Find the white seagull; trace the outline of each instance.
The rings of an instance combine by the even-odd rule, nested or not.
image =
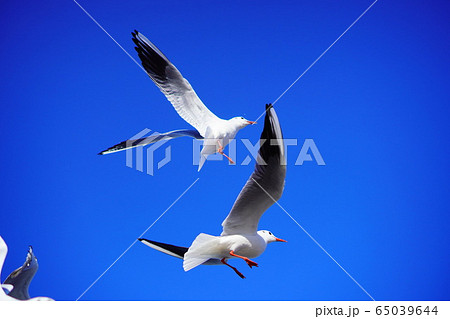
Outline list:
[[[132,34],[132,39],[136,46],[135,48],[144,68],[149,76],[171,103],[175,109],[182,118],[197,130],[178,130],[134,140],[128,140],[115,145],[99,153],[101,155],[115,152],[139,146],[147,145],[162,140],[166,140],[184,136],[189,136],[198,139],[205,139],[201,154],[198,170],[200,170],[208,156],[217,152],[223,155],[232,163],[235,163],[223,151],[224,147],[234,138],[239,130],[251,124],[257,124],[255,122],[247,120],[243,117],[235,117],[228,120],[224,120],[218,117],[207,108],[197,95],[188,81],[182,75],[178,70],[160,50],[142,34],[135,30]]]
[[[0,301],[18,301],[19,299],[13,297],[7,294],[7,293],[11,294],[16,288],[21,289],[22,286],[26,286],[26,294],[29,298],[28,289],[29,281],[28,284],[19,282],[15,283],[19,286],[15,287],[11,282],[5,283],[0,290]],[[0,235],[0,278],[4,262],[7,256],[8,248],[2,237]],[[48,297],[35,297],[35,298],[27,299],[26,301],[55,301]],[[11,277],[15,273],[23,267],[15,270],[7,279]],[[28,275],[26,279],[32,280],[34,274],[30,277]],[[28,262],[29,255],[27,255],[27,260]]]
[[[286,172],[286,163],[282,133],[276,113],[271,104],[267,104],[264,128],[261,136],[257,162],[254,171],[241,191],[230,212],[222,224],[223,230],[220,236],[214,236],[202,233],[198,235],[189,248],[160,243],[141,238],[139,240],[150,247],[175,257],[182,258],[184,271],[188,271],[202,264],[224,264],[232,268],[242,279],[246,277],[226,261],[231,258],[241,258],[251,267],[259,265],[250,259],[257,257],[265,251],[268,243],[279,241],[286,242],[274,236],[270,231],[264,230],[257,231],[259,221],[264,212],[272,205],[281,198],[284,187]]]

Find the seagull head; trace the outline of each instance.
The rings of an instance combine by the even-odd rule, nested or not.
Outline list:
[[[261,230],[257,232],[267,243],[276,242],[286,242],[288,241],[275,237],[272,232],[265,230]]]
[[[236,117],[232,118],[228,121],[234,124],[240,129],[241,129],[249,125],[257,124],[257,122],[248,120],[243,117]]]

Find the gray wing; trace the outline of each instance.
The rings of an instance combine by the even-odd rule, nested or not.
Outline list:
[[[14,288],[7,294],[10,296],[20,300],[26,300],[30,299],[29,290],[29,286],[38,269],[38,264],[37,259],[34,254],[31,245],[29,247],[26,259],[23,265],[14,271],[8,276],[4,282],[4,284],[11,284]]]
[[[204,139],[197,130],[176,130],[165,133],[158,134],[158,133],[153,134],[147,137],[143,137],[138,139],[128,140],[124,141],[98,153],[98,155],[102,155],[116,152],[140,146],[143,146],[158,142],[159,141],[173,139],[179,137],[188,136],[197,139]]]
[[[198,130],[201,135],[205,137],[205,132],[208,125],[211,121],[220,119],[207,108],[199,98],[188,81],[184,78],[178,70],[156,46],[140,33],[136,30],[132,33],[133,37],[133,42],[137,45],[135,47],[144,68],[149,76],[171,103],[179,115],[186,121]]]
[[[281,198],[284,187],[286,172],[286,161],[285,157],[283,137],[279,121],[275,111],[270,103],[266,107],[264,127],[260,140],[260,148],[258,154],[257,163],[254,171],[241,191],[231,210],[226,219],[222,222],[223,230],[221,235],[244,234],[252,234],[256,232],[260,218],[268,208]]]

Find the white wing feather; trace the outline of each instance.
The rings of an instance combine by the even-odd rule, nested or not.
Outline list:
[[[259,220],[265,211],[277,201],[280,199],[283,191],[286,173],[286,162],[285,158],[283,138],[280,125],[275,111],[271,105],[266,105],[266,112],[264,128],[261,137],[257,161],[254,171],[241,191],[231,210],[226,219],[222,222],[223,230],[221,236],[236,234],[253,234],[257,232]]]
[[[171,103],[179,115],[186,121],[198,130],[201,135],[205,137],[206,127],[213,121],[220,119],[206,107],[197,95],[190,84],[160,50],[144,36],[136,30],[133,34],[133,41],[136,45],[136,50],[144,68],[149,76]]]

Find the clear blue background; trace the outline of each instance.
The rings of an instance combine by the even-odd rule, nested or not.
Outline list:
[[[146,75],[73,1],[2,2],[0,9],[1,72],[0,101],[1,171],[1,206],[0,233],[10,247],[1,280],[23,263],[28,245],[32,244],[41,266],[30,288],[31,296],[44,295],[60,300],[74,300],[199,176],[199,181],[146,233],[146,238],[188,247],[199,232],[220,235],[221,224],[253,168],[254,162],[247,166],[229,166],[226,161],[207,162],[200,174],[192,164],[192,142],[188,139],[172,140],[172,161],[152,176],[125,166],[125,153],[97,156],[100,151],[147,128],[161,132],[181,128],[189,128]],[[380,1],[275,105],[286,138],[299,138],[299,146],[289,146],[286,185],[281,204],[376,300],[450,300],[450,267],[449,124],[449,1]],[[256,120],[267,102],[273,102],[369,5],[372,1],[133,1],[80,1],[81,5],[136,59],[130,32],[136,28],[149,38],[172,60],[209,108],[224,119],[239,115]],[[289,243],[271,244],[263,255],[256,259],[261,267],[252,269],[239,260],[230,261],[248,277],[244,281],[226,267],[199,267],[185,274],[181,261],[148,248],[138,241],[81,300],[370,300],[367,296],[282,210],[274,205],[261,219],[260,229],[269,229]],[[293,166],[305,138],[313,138],[327,166],[310,162]],[[258,125],[243,129],[238,136],[256,142],[263,127],[261,119]],[[241,163],[248,153],[239,142],[237,160]],[[163,159],[162,151],[155,156]]]

